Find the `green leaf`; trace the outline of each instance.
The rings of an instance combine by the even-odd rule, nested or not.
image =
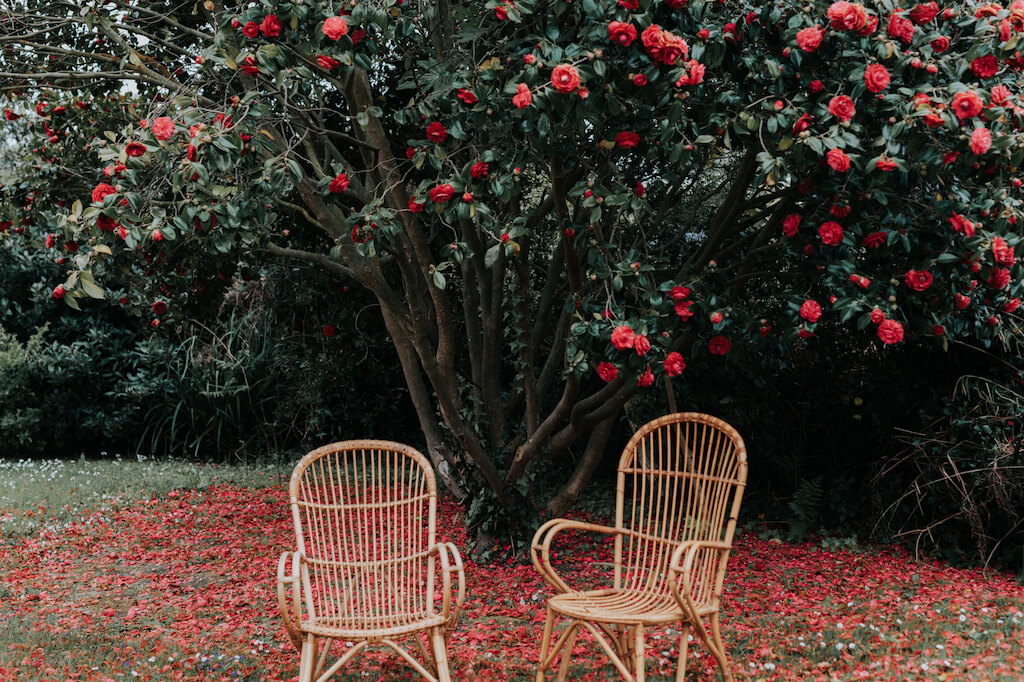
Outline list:
[[[87,279],[84,277],[85,273],[84,272],[80,282],[83,291],[90,297],[96,299],[103,299],[105,295],[103,289],[94,283],[91,279]]]
[[[485,266],[489,268],[494,266],[500,255],[500,248],[501,244],[499,243],[488,248],[485,254]]]

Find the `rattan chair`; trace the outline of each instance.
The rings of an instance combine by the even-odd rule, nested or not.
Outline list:
[[[562,651],[559,680],[565,677],[578,628],[588,628],[625,680],[645,680],[645,632],[648,627],[676,624],[681,630],[676,681],[684,680],[689,636],[691,628],[714,656],[726,681],[733,679],[719,628],[719,602],[747,472],[746,452],[743,440],[733,428],[717,418],[695,413],[671,414],[646,424],[630,440],[621,456],[618,473],[615,527],[558,519],[551,520],[536,531],[531,550],[534,565],[559,594],[549,599],[536,679],[541,682]],[[583,591],[571,588],[553,568],[549,550],[558,532],[577,529],[614,535],[614,571],[611,588]],[[566,630],[551,647],[555,616],[571,619]]]
[[[461,556],[453,544],[435,542],[437,484],[428,460],[415,449],[398,443],[370,440],[334,443],[310,452],[295,467],[290,484],[290,504],[296,532],[297,551],[282,553],[278,568],[278,599],[286,631],[301,655],[299,681],[326,680],[368,644],[382,644],[394,650],[426,680],[450,681],[446,645],[458,619],[466,590]],[[421,657],[419,661],[398,641],[411,637]],[[435,580],[440,575],[440,610],[435,602]],[[332,644],[341,641],[350,644],[336,646],[335,659],[328,665]]]

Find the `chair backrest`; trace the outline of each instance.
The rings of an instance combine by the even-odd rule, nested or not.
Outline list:
[[[428,460],[412,447],[390,441],[358,440],[328,444],[309,453],[295,466],[290,485],[290,499],[299,550],[306,554],[309,571],[304,586],[305,600],[312,617],[344,629],[374,629],[386,627],[408,614],[429,612],[433,606],[427,595],[433,595],[434,563],[426,554],[435,542],[436,482]]]
[[[617,488],[616,526],[634,532],[626,537],[617,536],[615,550],[615,586],[661,593],[668,593],[668,563],[679,542],[697,540],[731,543],[746,479],[747,461],[744,442],[735,430],[722,420],[699,413],[679,413],[665,416],[644,425],[629,441],[620,459]],[[722,576],[708,576],[712,584],[702,585],[702,597],[709,598],[720,593]]]

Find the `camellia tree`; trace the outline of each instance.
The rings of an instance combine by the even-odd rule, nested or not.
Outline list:
[[[1024,3],[921,4],[659,0],[495,0],[467,3],[359,0],[344,3],[274,0],[227,5],[218,0],[183,6],[130,2],[14,0],[0,17],[0,75],[12,102],[9,116],[44,117],[53,143],[72,147],[95,176],[77,203],[51,213],[78,250],[53,295],[69,303],[105,295],[100,285],[112,269],[134,273],[131,303],[154,314],[154,323],[180,314],[205,287],[206,258],[238,253],[311,261],[374,293],[399,360],[432,458],[450,491],[507,509],[529,495],[532,466],[582,448],[573,471],[550,497],[533,502],[559,514],[576,499],[598,464],[617,414],[632,396],[687,377],[686,365],[726,363],[745,352],[799,343],[899,344],[926,337],[998,343],[1016,331],[1021,286],[1016,255],[1020,193]],[[115,93],[136,98],[117,127],[67,145],[54,109],[35,107],[42,87],[60,88],[72,98]]]

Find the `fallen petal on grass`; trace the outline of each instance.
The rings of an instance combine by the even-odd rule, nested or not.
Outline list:
[[[285,488],[215,485],[202,490],[176,490],[173,495],[113,502],[0,544],[0,679],[294,679],[299,658],[287,641],[277,610],[274,578],[278,554],[294,544]],[[740,534],[726,580],[722,627],[737,679],[960,679],[1017,680],[1024,665],[1024,589],[1011,575],[956,568],[937,562],[916,562],[899,548],[825,549],[815,543],[793,544]],[[468,594],[463,617],[449,647],[457,679],[528,680],[534,675],[545,599],[552,594],[531,565],[466,563]],[[557,555],[562,571],[579,584],[607,583],[613,545],[583,533],[567,537]],[[393,655],[373,649],[336,679],[405,679],[410,671]],[[571,679],[615,679],[611,666],[588,636],[580,635],[575,646]],[[651,632],[648,662],[650,679],[672,678],[678,632],[668,628]],[[439,535],[463,548],[469,547],[461,508],[443,499]],[[698,643],[692,643],[689,671],[699,679],[714,679],[714,663]]]

